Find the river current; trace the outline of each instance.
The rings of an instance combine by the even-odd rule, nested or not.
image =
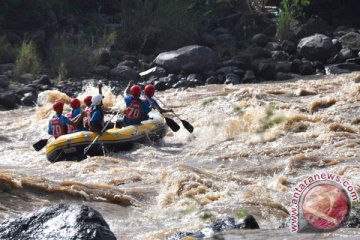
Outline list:
[[[360,186],[360,72],[348,74],[310,77],[283,82],[235,85],[209,85],[184,90],[174,89],[156,93],[160,100],[195,127],[192,135],[183,127],[175,133],[168,129],[168,133],[161,141],[138,144],[130,151],[113,153],[98,157],[90,157],[80,162],[62,162],[51,163],[47,161],[43,150],[38,152],[32,149],[32,143],[47,137],[47,123],[52,114],[51,103],[58,99],[70,100],[68,96],[57,91],[47,91],[40,94],[37,107],[0,112],[0,220],[56,203],[78,203],[93,207],[101,213],[118,239],[165,239],[181,231],[196,231],[209,224],[216,219],[228,216],[240,217],[245,214],[253,214],[262,229],[277,229],[289,216],[294,188],[299,182],[311,175],[322,171],[334,173],[349,180],[359,193]],[[123,108],[123,97],[114,95],[109,87],[104,86],[104,106],[116,110]],[[78,98],[82,99],[87,95],[96,93],[96,87],[86,87]],[[170,114],[169,116],[181,125],[180,121]]]

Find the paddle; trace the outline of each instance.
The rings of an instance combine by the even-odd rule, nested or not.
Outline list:
[[[33,144],[33,148],[37,151],[41,150],[42,148],[46,146],[48,141],[52,136],[51,136],[47,139],[42,139],[37,142]]]
[[[115,114],[111,117],[110,121],[109,119],[106,124],[101,131],[96,137],[90,145],[84,148],[84,155],[86,155],[86,154],[89,150],[96,142],[105,131],[106,131],[107,127],[111,121],[114,116],[115,116]]]
[[[182,119],[174,112],[172,112],[182,123],[185,128],[191,133],[193,132],[194,128],[188,121]],[[169,108],[158,98],[155,99],[157,100],[167,108]]]
[[[180,127],[174,120],[163,115],[158,107],[159,106],[154,105],[151,101],[146,95],[147,94],[142,94],[151,105],[153,107],[157,109],[161,115],[165,118],[166,124],[170,127],[172,131],[177,132],[180,128]]]

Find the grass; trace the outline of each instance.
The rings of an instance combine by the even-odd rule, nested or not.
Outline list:
[[[41,68],[41,62],[35,45],[33,41],[31,40],[24,40],[21,45],[16,59],[15,66],[15,79],[19,79],[22,74],[27,73],[31,73],[35,75],[39,73]]]

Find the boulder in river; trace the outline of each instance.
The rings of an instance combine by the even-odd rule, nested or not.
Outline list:
[[[28,214],[26,214],[14,219],[10,219],[6,220],[0,224],[0,239],[24,239],[31,240],[46,239],[67,240],[71,239],[84,240],[117,240],[106,222],[99,212],[85,205],[80,205],[60,204],[55,206],[46,207]]]
[[[217,61],[216,53],[211,49],[207,47],[196,45],[191,45],[175,50],[161,53],[156,57],[154,61],[155,65],[165,68],[169,72],[178,72],[183,71],[191,73],[201,73],[207,70],[211,70],[214,66]]]

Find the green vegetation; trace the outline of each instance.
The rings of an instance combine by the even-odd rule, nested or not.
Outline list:
[[[291,26],[295,18],[296,18],[303,15],[303,9],[304,7],[309,5],[310,4],[310,0],[282,0],[280,6],[280,12],[277,18],[277,30],[276,35],[279,40],[283,40],[288,39],[291,30]]]
[[[217,97],[212,97],[205,99],[202,103],[201,105],[204,107],[208,105],[217,100]]]
[[[242,209],[238,209],[235,213],[235,218],[240,219],[246,218],[244,217],[248,214],[247,213],[246,211]]]
[[[20,79],[18,78],[22,75],[20,74],[28,73],[37,74],[40,72],[41,66],[40,59],[37,50],[33,41],[31,40],[24,40],[21,45],[15,64],[15,79]]]

